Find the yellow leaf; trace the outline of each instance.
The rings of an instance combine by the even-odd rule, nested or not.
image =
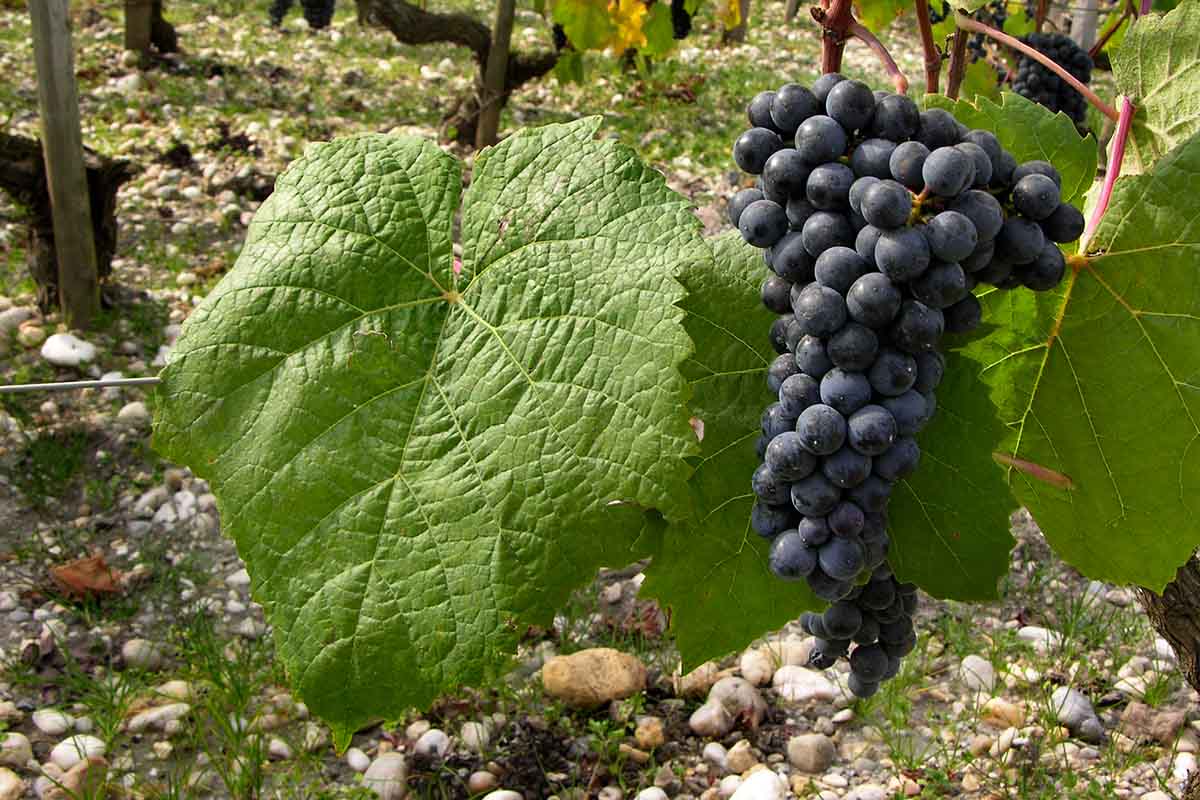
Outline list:
[[[738,27],[742,24],[742,20],[739,0],[724,0],[723,6],[719,11],[722,25],[727,31]]]
[[[610,50],[619,54],[630,48],[638,49],[644,47],[647,41],[643,29],[643,22],[648,10],[643,0],[610,0],[609,9],[615,30],[610,43]]]

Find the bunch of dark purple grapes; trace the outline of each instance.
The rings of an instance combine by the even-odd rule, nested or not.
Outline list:
[[[1054,111],[1066,113],[1079,127],[1086,123],[1087,102],[1083,95],[1042,64],[1018,52],[1017,73],[1013,83],[1013,91]],[[1093,61],[1087,52],[1068,36],[1055,33],[1035,33],[1023,38],[1024,42],[1048,57],[1085,85],[1090,82]]]
[[[768,386],[778,399],[763,412],[752,527],[771,541],[770,568],[783,579],[806,580],[815,595],[833,604],[821,615],[804,615],[801,625],[818,639],[811,664],[824,669],[848,653],[851,667],[850,688],[857,696],[869,696],[899,669],[900,659],[915,647],[916,587],[897,582],[889,567],[888,504],[894,484],[916,470],[921,451],[914,437],[933,416],[945,362],[938,348],[943,332],[967,333],[980,322],[981,306],[971,291],[982,281],[1003,288],[1053,289],[1064,276],[1065,260],[1055,242],[1073,241],[1083,230],[1082,214],[1060,200],[1060,177],[1048,162],[1018,164],[989,131],[967,129],[942,109],[920,111],[908,97],[870,90],[865,84],[827,73],[808,88],[794,83],[756,95],[747,108],[752,127],[736,139],[733,156],[740,169],[760,177],[757,188],[740,190],[729,202],[730,219],[748,243],[763,249],[769,275],[762,286],[763,304],[779,315],[769,333],[778,356],[768,369]]]

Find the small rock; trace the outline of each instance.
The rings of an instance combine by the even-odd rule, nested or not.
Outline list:
[[[0,800],[19,800],[24,796],[27,787],[24,781],[16,774],[12,771],[6,768],[0,768]]]
[[[636,657],[610,648],[591,648],[566,656],[557,656],[549,660],[542,668],[543,685],[547,693],[571,705],[584,708],[594,707],[610,701],[629,697],[643,690],[646,684],[646,668]]]
[[[714,683],[708,695],[708,702],[717,702],[723,705],[733,719],[747,724],[752,729],[757,729],[767,711],[767,705],[758,689],[750,682],[742,678],[729,676],[721,679]]]
[[[752,750],[750,743],[743,738],[728,750],[726,758],[727,767],[731,772],[740,774],[744,773],[759,763]]]
[[[739,669],[744,679],[757,686],[769,684],[776,668],[776,661],[770,651],[764,648],[756,648],[744,652],[739,661]]]
[[[727,751],[725,747],[718,742],[709,742],[703,749],[701,755],[704,761],[712,764],[722,770],[727,770]]]
[[[363,776],[363,785],[374,792],[382,800],[400,800],[407,795],[406,781],[408,773],[407,765],[404,755],[394,752],[380,754],[366,770]]]
[[[82,798],[94,798],[103,796],[108,765],[102,757],[90,756],[75,765],[58,779],[58,783],[47,788],[41,796],[42,800],[78,800]]]
[[[191,701],[195,695],[193,687],[189,682],[182,680],[171,680],[163,683],[155,688],[155,693],[162,697],[183,702]]]
[[[126,96],[131,96],[135,95],[143,89],[145,85],[145,81],[140,73],[135,72],[121,77],[116,80],[115,85],[117,91]]]
[[[651,754],[644,750],[639,749],[627,743],[620,743],[618,747],[619,753],[627,758],[638,764],[647,764],[651,759]]]
[[[285,741],[277,737],[273,737],[269,740],[268,747],[268,757],[274,760],[287,760],[293,758],[293,750]]]
[[[1155,642],[1155,656],[1156,660],[1164,661],[1174,664],[1177,660],[1177,656],[1173,648],[1168,641],[1160,637],[1156,637]]]
[[[989,750],[989,755],[995,759],[1002,756],[1011,749],[1018,733],[1017,729],[1010,727],[1003,731]]]
[[[237,589],[243,589],[249,587],[250,583],[250,578],[246,569],[243,568],[238,570],[226,577],[225,582],[227,586]]]
[[[665,791],[658,787],[650,787],[640,791],[636,796],[635,800],[670,800]]]
[[[39,731],[48,736],[59,736],[64,734],[74,726],[74,719],[71,715],[56,709],[40,709],[32,713],[32,722]]]
[[[480,770],[474,772],[469,776],[467,785],[468,791],[472,794],[479,794],[493,790],[497,787],[499,781],[496,775],[486,770]]]
[[[964,684],[969,690],[990,693],[994,690],[996,678],[994,667],[989,661],[977,655],[972,654],[965,657],[960,664],[959,675]]]
[[[786,700],[798,703],[813,701],[824,702],[832,701],[838,694],[838,687],[820,672],[795,665],[785,665],[775,672],[772,682],[777,693]]]
[[[501,789],[495,790],[485,795],[483,800],[523,800],[523,794],[512,790]]]
[[[1147,671],[1140,674],[1124,677],[1118,680],[1114,685],[1115,690],[1127,696],[1138,700],[1143,699],[1149,686],[1157,680],[1157,674],[1153,671]]]
[[[0,723],[4,723],[10,725],[16,724],[22,721],[25,715],[12,700],[4,700],[0,702]]]
[[[34,309],[25,307],[16,307],[0,311],[0,336],[7,334],[12,331],[17,329],[21,324],[35,316]]]
[[[45,329],[33,322],[28,322],[21,325],[18,330],[17,339],[18,343],[27,348],[35,348],[42,344],[46,340],[47,336]]]
[[[148,424],[151,420],[150,414],[144,402],[140,401],[133,401],[124,405],[117,413],[117,420],[136,427],[140,427]]]
[[[16,592],[10,591],[0,591],[0,613],[7,613],[18,609],[20,606],[19,598]]]
[[[432,728],[432,724],[426,720],[420,719],[411,723],[405,728],[405,737],[412,740],[417,740],[425,733]]]
[[[24,735],[18,732],[9,732],[0,739],[0,766],[14,767],[20,769],[24,769],[29,761],[33,758],[32,749],[29,739]]]
[[[655,716],[643,716],[638,719],[634,734],[635,741],[640,749],[651,750],[662,745],[665,741],[665,733],[663,720]]]
[[[93,736],[87,735],[76,735],[63,740],[53,748],[50,754],[50,760],[61,769],[65,771],[69,770],[80,762],[92,757],[104,757],[107,748],[103,741]]]
[[[1126,735],[1136,739],[1151,740],[1168,746],[1174,742],[1179,731],[1186,723],[1186,711],[1156,710],[1147,705],[1136,701],[1129,704],[1121,716],[1120,729]]]
[[[126,724],[127,729],[131,734],[153,729],[164,730],[167,723],[182,719],[190,713],[192,707],[186,703],[173,703],[141,711],[130,718]]]
[[[482,753],[489,746],[491,739],[491,727],[481,722],[465,722],[462,727],[460,733],[460,740],[467,749],[475,753]]]
[[[442,730],[435,728],[431,729],[422,734],[413,747],[415,752],[429,757],[439,759],[443,758],[449,749],[450,744],[449,737]]]
[[[836,756],[836,748],[832,740],[826,735],[815,733],[793,736],[788,742],[787,749],[788,761],[795,767],[805,772],[816,774],[825,772],[833,762]]]
[[[718,665],[714,662],[710,661],[702,664],[690,672],[676,680],[676,694],[682,697],[702,696],[708,693],[714,683],[718,680],[720,672]]]
[[[41,354],[44,359],[55,366],[73,367],[83,363],[92,361],[96,355],[96,348],[91,344],[70,334],[60,333],[49,337],[42,346]]]
[[[351,747],[346,752],[345,757],[348,767],[353,771],[359,773],[363,773],[369,768],[371,761],[364,751],[359,748]],[[481,790],[471,790],[474,791],[483,791]]]
[[[836,724],[844,724],[853,721],[856,715],[853,709],[849,708],[845,708],[834,714],[831,721]]]
[[[988,722],[1001,728],[1014,727],[1023,727],[1025,719],[1025,711],[1020,705],[999,697],[993,697],[986,702],[982,709],[983,719]]]
[[[160,646],[147,640],[134,638],[124,643],[121,650],[121,655],[126,667],[148,671],[155,671],[161,668],[164,662],[164,654]]]
[[[1174,758],[1172,764],[1172,777],[1181,782],[1187,781],[1190,775],[1196,771],[1198,762],[1196,755],[1189,753],[1177,753]]]
[[[968,749],[971,754],[977,757],[989,752],[993,744],[993,738],[985,734],[977,734],[973,736],[968,744]]]
[[[730,798],[740,787],[742,780],[739,775],[727,775],[720,781],[718,789],[718,796],[722,798]]]
[[[714,701],[707,701],[692,714],[689,719],[689,728],[698,736],[709,738],[721,738],[733,729],[735,722],[734,718],[722,703]]]
[[[1024,626],[1017,631],[1018,638],[1028,643],[1038,652],[1043,654],[1060,647],[1062,643],[1062,637],[1060,633],[1037,626]]]
[[[1071,734],[1085,741],[1095,743],[1103,739],[1103,729],[1089,699],[1076,689],[1062,685],[1054,691],[1051,698],[1051,707],[1055,712],[1057,720],[1067,727]]]
[[[760,769],[743,778],[737,790],[732,796],[732,800],[785,800],[788,793],[788,784],[785,779],[768,769]]]

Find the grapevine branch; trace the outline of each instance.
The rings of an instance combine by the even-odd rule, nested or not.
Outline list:
[[[937,94],[942,58],[933,37],[928,0],[915,0],[915,9],[922,42],[924,57],[926,92],[932,94]]]
[[[1136,14],[1131,3],[1127,3],[1122,14],[1103,32],[1097,41],[1089,51],[1089,56],[1094,59],[1104,48],[1108,42],[1130,17]]]
[[[1112,155],[1099,198],[1082,236],[1080,249],[1083,250],[1093,234],[1108,207],[1116,181],[1119,176],[1135,108],[1128,97],[1121,97],[1121,109],[1114,138]]]
[[[821,72],[825,74],[839,71],[848,30],[853,21],[851,0],[832,0],[827,4],[822,0],[822,6],[811,9],[812,17],[823,27],[821,55]]]
[[[953,99],[957,99],[965,73],[967,64],[967,38],[966,31],[957,28],[954,35],[951,53],[947,86],[947,96]]]
[[[1119,121],[1119,113],[1096,95],[1093,91],[1048,57],[1034,48],[1015,38],[995,29],[960,12],[956,18],[959,29],[981,33],[1020,52],[1024,55],[1038,62],[1054,73],[1082,95],[1104,115],[1115,121]]]
[[[909,85],[909,81],[886,48],[872,32],[856,20],[852,19],[846,31],[852,36],[862,41],[874,52],[881,62],[885,70],[890,77],[897,93],[906,95]]]

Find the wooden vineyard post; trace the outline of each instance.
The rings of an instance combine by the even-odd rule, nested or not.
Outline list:
[[[496,15],[491,44],[483,71],[483,80],[480,95],[480,112],[475,144],[477,149],[496,144],[501,109],[504,103],[509,55],[515,12],[515,0],[497,0]]]
[[[124,46],[126,50],[133,51],[138,54],[143,65],[149,60],[152,38],[153,0],[124,0]]]
[[[36,68],[44,158],[50,197],[57,262],[60,305],[67,324],[74,328],[87,328],[99,308],[100,294],[87,179],[84,164],[68,5],[68,0],[29,0]]]

